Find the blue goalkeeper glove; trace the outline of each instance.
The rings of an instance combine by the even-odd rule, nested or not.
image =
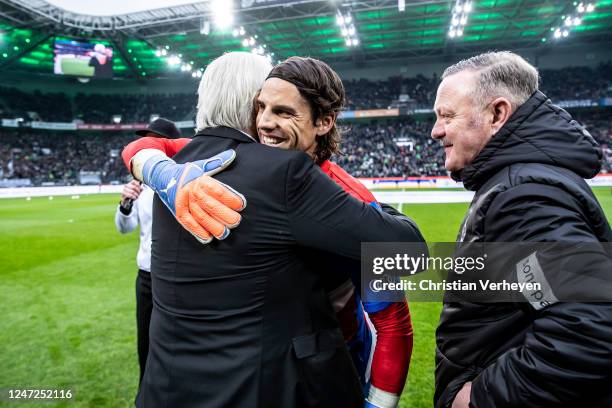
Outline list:
[[[180,224],[203,244],[211,242],[213,238],[224,239],[229,235],[230,229],[235,227],[242,221],[239,212],[246,207],[246,200],[243,195],[226,185],[210,177],[224,170],[234,161],[236,154],[234,150],[227,150],[208,159],[182,164],[178,164],[160,151],[153,149],[145,149],[138,152],[131,160],[134,175],[155,191]]]

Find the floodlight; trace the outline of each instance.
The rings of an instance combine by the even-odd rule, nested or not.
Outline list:
[[[200,29],[200,34],[205,35],[209,35],[210,33],[210,22],[211,21],[202,19]]]
[[[230,27],[233,23],[234,19],[233,10],[233,6],[232,1],[224,0],[213,0],[211,3],[211,8],[213,13],[215,24],[218,28],[222,29]]]
[[[169,65],[174,66],[178,65],[181,63],[181,59],[177,56],[176,55],[172,55],[167,60]]]

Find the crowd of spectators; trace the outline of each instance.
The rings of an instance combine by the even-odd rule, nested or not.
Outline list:
[[[12,88],[0,87],[0,117],[10,119],[21,117],[25,120],[40,120],[54,122],[68,122],[79,120],[88,123],[111,123],[113,115],[122,115],[121,123],[147,123],[152,115],[161,115],[176,121],[193,119],[197,100],[196,93],[168,94],[137,95],[119,94],[78,94],[71,98],[62,93],[43,93],[39,91],[27,93]],[[418,75],[414,77],[393,77],[383,80],[344,80],[348,109],[385,109],[391,107],[404,107],[410,109],[427,109],[433,106],[439,79],[435,73],[430,76]],[[612,63],[608,62],[595,67],[570,67],[557,70],[541,70],[541,90],[554,101],[582,99],[595,99],[612,95]]]
[[[96,172],[101,182],[123,182],[129,177],[122,164],[119,155],[121,148],[134,137],[128,133],[110,136],[106,133],[58,132],[0,128],[0,179],[28,179],[35,183],[78,184],[80,172]],[[434,117],[425,115],[417,119],[413,117],[342,124],[343,140],[340,154],[332,158],[355,177],[394,177],[446,175],[443,151],[438,143],[429,137]],[[8,87],[0,87],[0,118],[65,122],[79,120],[86,123],[111,123],[112,115],[122,115],[121,123],[147,123],[152,115],[161,115],[176,121],[193,119],[197,102],[196,94],[119,95],[80,94],[70,97],[63,93],[24,92]],[[430,77],[419,75],[415,77],[393,77],[383,81],[359,80],[344,80],[348,98],[348,109],[377,109],[391,107],[432,108],[439,79],[435,74]],[[606,63],[594,68],[583,67],[541,71],[541,89],[554,101],[576,99],[595,99],[612,95],[612,63]],[[612,121],[611,108],[574,111],[575,117],[585,124],[597,141],[602,145],[604,153],[604,172],[612,173]]]
[[[197,94],[170,94],[116,95],[77,94],[74,99],[73,110],[75,118],[81,120],[85,123],[109,123],[113,115],[122,115],[122,123],[148,123],[151,115],[162,115],[176,121],[193,119],[197,102]]]
[[[38,185],[42,183],[54,183],[60,185],[70,185],[79,183],[79,175],[81,171],[99,173],[102,182],[123,181],[127,175],[120,157],[121,148],[134,138],[128,135],[111,136],[105,135],[93,135],[85,136],[73,133],[59,133],[43,131],[16,131],[8,132],[3,130],[0,134],[0,178],[15,179],[30,179],[33,184]]]
[[[83,171],[97,172],[102,183],[122,183],[130,178],[120,159],[120,152],[123,146],[133,139],[132,134],[112,135],[103,132],[84,135],[79,132],[57,132],[25,130],[0,130],[0,179],[29,179],[35,184],[50,182],[58,184],[75,184],[79,182],[79,173]],[[444,165],[444,153],[439,143],[429,137],[434,118],[427,116],[417,119],[410,117],[365,123],[343,123],[341,127],[343,135],[340,154],[332,158],[355,177],[395,177],[447,175]],[[585,125],[605,151],[603,172],[612,173],[612,118],[610,110],[574,111],[575,117]]]

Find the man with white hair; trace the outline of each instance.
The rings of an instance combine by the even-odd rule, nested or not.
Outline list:
[[[611,300],[612,262],[600,242],[612,242],[612,232],[601,207],[583,178],[591,178],[599,172],[601,152],[591,135],[565,111],[554,105],[538,89],[538,71],[521,57],[509,52],[489,52],[460,62],[446,69],[438,89],[435,105],[436,120],[431,135],[444,146],[446,169],[468,189],[476,192],[457,239],[459,248],[475,243],[533,243],[550,242],[595,243],[571,248],[571,252],[560,255],[547,248],[529,254],[527,258],[514,258],[512,253],[504,254],[503,261],[508,268],[492,268],[494,273],[507,273],[508,281],[521,282],[527,265],[530,280],[541,285],[541,291],[519,293],[515,303],[482,303],[445,298],[437,334],[435,407],[531,407],[576,406],[603,407],[612,405],[612,305]],[[583,291],[587,277],[603,284]],[[594,302],[578,303],[573,300]]]
[[[253,99],[272,67],[264,58],[248,53],[229,53],[212,62],[205,71],[200,85],[197,120],[198,133],[174,158],[178,164],[153,150],[141,150],[130,161],[132,174],[155,189],[159,196],[154,205],[152,276],[155,303],[151,325],[149,359],[137,401],[137,406],[224,407],[230,406],[263,407],[320,406],[351,407],[364,405],[362,391],[322,280],[304,253],[308,248],[326,251],[359,260],[362,241],[424,241],[412,221],[388,215],[348,195],[318,169],[310,158],[302,152],[270,148],[254,142],[252,125]],[[211,235],[202,235],[191,215],[211,213],[212,236],[225,239],[202,246],[199,242],[210,242]],[[240,158],[216,178],[225,184],[200,175],[221,161],[225,167],[236,155]],[[201,183],[211,183],[212,196],[201,196],[190,202],[190,196],[201,194],[203,190],[189,187]],[[227,236],[229,229],[240,221],[241,233]],[[219,151],[225,151],[211,160],[195,162]],[[245,209],[245,198],[226,186],[233,186],[250,200]],[[172,211],[165,211],[162,202]]]

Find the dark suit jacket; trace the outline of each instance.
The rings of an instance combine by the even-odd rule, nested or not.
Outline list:
[[[152,279],[154,306],[150,329],[150,349],[145,374],[137,400],[137,406],[182,408],[195,407],[357,407],[363,404],[362,391],[321,279],[299,254],[306,247],[328,251],[355,259],[359,258],[361,241],[423,241],[420,233],[410,221],[394,218],[352,198],[331,180],[302,152],[281,150],[256,143],[244,134],[233,129],[220,127],[208,129],[198,134],[174,159],[180,163],[206,158],[231,147],[237,151],[236,163],[215,177],[244,194],[248,201],[240,226],[225,240],[203,246],[179,225],[156,196],[153,213]]]

